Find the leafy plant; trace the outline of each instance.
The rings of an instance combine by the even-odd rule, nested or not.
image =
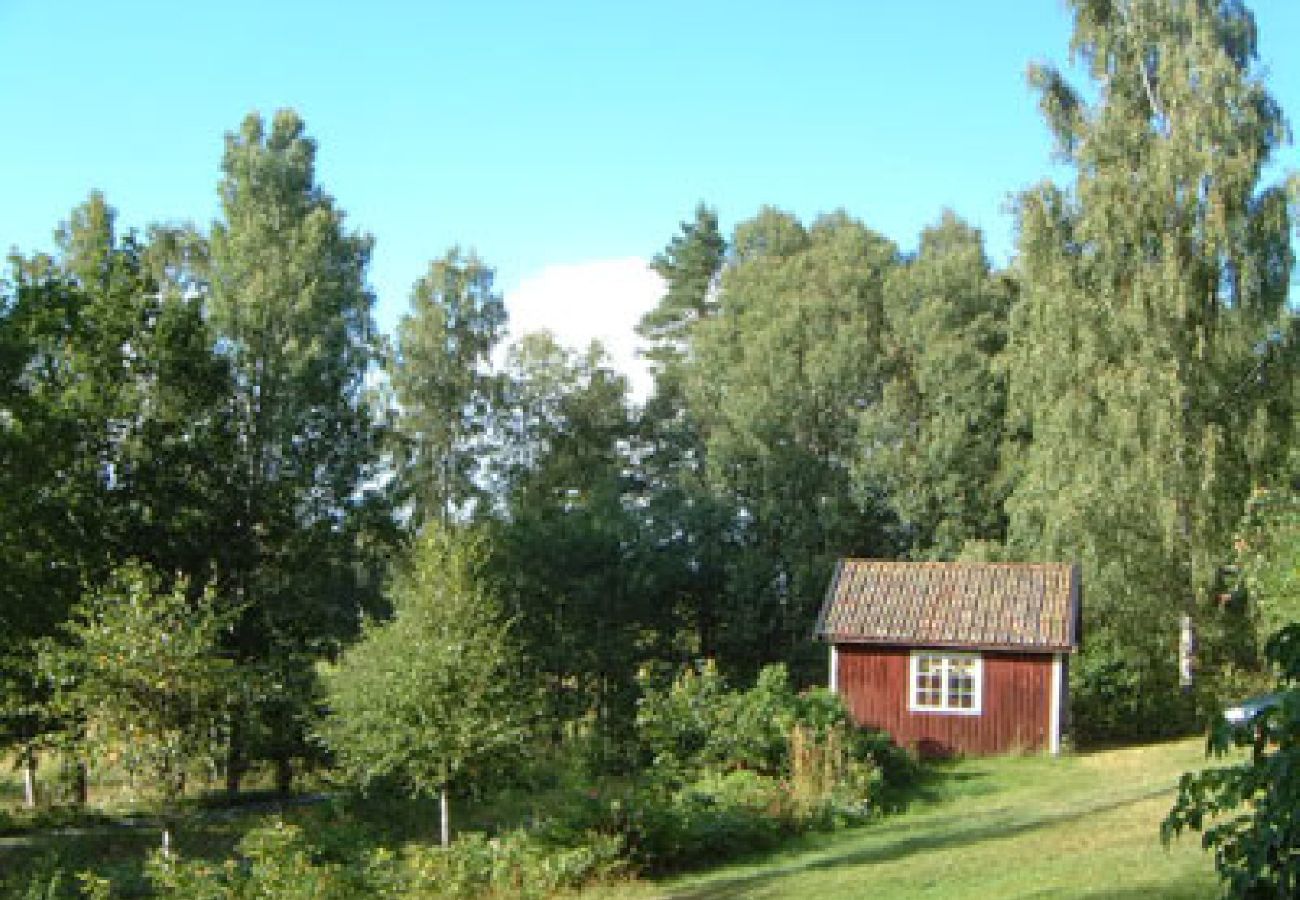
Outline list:
[[[89,592],[63,630],[67,640],[47,646],[41,665],[54,684],[52,707],[77,729],[80,749],[100,764],[114,766],[142,776],[141,783],[162,801],[165,819],[173,818],[188,777],[213,760],[225,708],[240,678],[231,661],[219,655],[219,644],[231,616],[217,612],[213,590],[193,591],[183,577],[168,586],[160,574],[141,564],[129,563],[116,570],[103,589]],[[164,849],[170,837],[170,824],[164,824]]]
[[[1266,655],[1280,670],[1277,701],[1247,721],[1232,725],[1221,718],[1210,734],[1207,752],[1221,758],[1235,748],[1249,748],[1246,761],[1183,775],[1177,799],[1161,827],[1162,838],[1166,843],[1186,830],[1202,831],[1202,845],[1214,851],[1216,869],[1234,897],[1290,897],[1300,895],[1300,623],[1294,623],[1276,633],[1267,644]]]
[[[526,734],[527,693],[514,676],[514,660],[506,626],[495,600],[475,577],[482,547],[471,533],[456,534],[430,523],[414,550],[410,566],[400,576],[395,594],[396,615],[391,621],[368,625],[362,640],[346,652],[328,679],[330,711],[320,733],[353,783],[363,788],[395,782],[414,796],[441,796],[443,844],[449,842],[448,794],[453,785],[463,784],[504,754],[516,753]]]

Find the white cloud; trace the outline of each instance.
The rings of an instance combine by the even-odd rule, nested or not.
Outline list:
[[[545,329],[551,331],[559,342],[572,348],[585,349],[593,339],[599,340],[608,352],[614,367],[628,376],[633,397],[643,400],[649,393],[652,381],[646,363],[635,355],[642,344],[633,330],[642,315],[654,307],[664,292],[664,281],[641,259],[633,257],[548,266],[537,273],[524,277],[515,288],[506,290],[504,297],[509,316],[508,344],[526,333]]]

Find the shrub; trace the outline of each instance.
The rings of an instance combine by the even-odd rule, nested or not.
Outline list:
[[[610,879],[625,869],[621,843],[616,836],[587,833],[573,846],[554,846],[542,835],[519,829],[490,839],[481,833],[463,834],[446,850],[420,846],[408,847],[404,854],[403,881],[408,897],[476,897],[488,893],[519,898],[543,897],[561,890],[576,889],[594,882]]]
[[[637,736],[651,765],[660,772],[687,773],[717,760],[720,755],[718,742],[728,715],[729,693],[724,679],[711,660],[696,668],[686,668],[665,687],[648,671],[642,671],[639,678],[643,694],[638,706],[636,721]]]
[[[239,859],[216,865],[202,861],[186,861],[155,855],[149,863],[148,872],[157,896],[182,900],[235,900],[239,898],[274,897],[280,900],[348,900],[352,898],[398,896],[383,889],[392,887],[391,879],[379,878],[385,867],[382,855],[376,865],[374,858],[364,854],[351,861],[327,859],[317,846],[312,845],[297,826],[278,820],[248,832],[238,845]]]
[[[64,868],[55,856],[47,856],[39,859],[29,866],[0,873],[0,896],[15,898],[15,900],[59,900],[76,897],[76,881]]]
[[[1251,748],[1246,762],[1185,774],[1180,781],[1178,799],[1160,828],[1166,843],[1185,830],[1203,831],[1202,845],[1214,851],[1216,869],[1234,897],[1300,897],[1300,624],[1293,624],[1279,631],[1267,644],[1266,655],[1280,670],[1278,702],[1249,721],[1233,726],[1220,719],[1210,734],[1208,752],[1221,757],[1235,746]]]
[[[711,662],[687,669],[666,685],[642,674],[643,697],[637,716],[638,736],[655,776],[685,782],[709,772],[746,770],[792,778],[797,763],[792,759],[793,740],[799,741],[798,753],[816,753],[825,775],[832,781],[848,779],[839,787],[840,795],[855,793],[857,801],[864,801],[876,790],[907,785],[916,779],[916,763],[883,733],[857,729],[839,696],[819,687],[798,695],[793,689],[784,665],[764,667],[750,691],[731,691]],[[799,779],[811,776],[811,757],[800,761]],[[828,781],[814,790],[820,800],[832,794]]]

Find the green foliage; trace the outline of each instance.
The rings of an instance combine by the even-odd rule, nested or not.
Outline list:
[[[1018,441],[1008,459],[1015,482],[1007,502],[1009,549],[1021,559],[1075,560],[1083,566],[1085,655],[1106,659],[1084,670],[1110,679],[1110,663],[1129,670],[1118,675],[1137,689],[1131,721],[1136,729],[1165,716],[1171,687],[1177,686],[1178,622],[1182,614],[1202,619],[1249,486],[1276,468],[1291,430],[1292,315],[1286,303],[1290,229],[1283,190],[1259,185],[1264,167],[1285,133],[1280,112],[1257,76],[1254,20],[1241,4],[1127,0],[1111,3],[1076,2],[1073,51],[1099,87],[1096,103],[1088,104],[1054,69],[1034,69],[1030,75],[1062,154],[1077,172],[1070,191],[1045,184],[1022,195],[1019,208],[1018,299],[1008,349],[1010,426]],[[1076,679],[1084,694],[1109,690]]]
[[[399,322],[396,352],[389,370],[399,411],[397,427],[400,478],[412,506],[410,524],[415,529],[430,516],[445,523],[452,517],[472,512],[481,493],[473,478],[479,457],[485,455],[490,415],[500,400],[500,377],[484,370],[504,328],[507,314],[500,294],[493,289],[494,272],[475,256],[453,249],[430,264],[427,274],[416,283],[411,296],[412,311]]]
[[[402,873],[411,897],[477,897],[486,895],[531,898],[547,897],[561,891],[578,889],[590,883],[613,880],[627,870],[619,837],[589,832],[570,846],[555,845],[544,833],[512,830],[490,839],[481,833],[464,834],[449,850],[441,851],[417,847],[408,848],[403,860]]]
[[[75,889],[76,880],[60,863],[57,857],[51,856],[20,867],[12,867],[8,870],[0,873],[0,894],[15,900],[70,900],[79,896]]]
[[[90,592],[74,611],[73,618],[63,626],[64,642],[51,644],[42,656],[42,668],[54,685],[53,710],[77,730],[76,747],[95,763],[132,772],[171,809],[182,794],[186,778],[211,765],[230,698],[237,691],[240,677],[229,659],[220,656],[220,645],[233,617],[219,610],[212,589],[194,590],[184,577],[167,584],[162,576],[143,565],[131,563],[114,570],[104,587]]]
[[[504,757],[521,751],[530,709],[528,687],[518,679],[513,645],[496,599],[484,588],[478,570],[485,552],[480,538],[471,532],[446,530],[430,523],[414,545],[409,563],[399,574],[393,591],[394,616],[390,621],[367,624],[361,640],[347,650],[327,676],[329,712],[319,732],[348,779],[363,789],[392,781],[414,795],[428,797],[472,779]]]
[[[624,447],[631,426],[626,405],[627,381],[610,368],[607,357],[596,343],[582,353],[564,349],[547,333],[526,334],[508,353],[507,430],[496,469],[504,487],[505,517],[494,530],[490,574],[505,608],[515,621],[523,655],[543,681],[546,714],[556,733],[567,727],[590,732],[591,762],[599,769],[622,764],[621,744],[632,717],[633,674],[638,659],[653,654],[671,630],[672,612],[648,587],[645,572],[653,564],[640,539],[639,522],[624,500],[626,459]]]
[[[717,313],[721,273],[726,259],[727,242],[720,234],[716,212],[700,203],[692,221],[682,222],[679,231],[650,264],[665,281],[665,290],[656,308],[643,317],[636,331],[652,345],[645,353],[655,375],[654,391],[639,413],[633,435],[633,450],[637,462],[630,487],[631,502],[640,510],[637,555],[645,563],[640,589],[653,598],[651,602],[672,615],[664,625],[674,639],[663,648],[666,656],[717,657],[723,624],[734,512],[709,486],[706,479],[707,428],[685,394],[695,336],[702,323]]]
[[[773,777],[797,778],[807,773],[812,757],[835,771],[820,782],[827,790],[815,792],[821,800],[860,775],[870,781],[870,772],[883,764],[900,785],[915,774],[891,757],[897,752],[888,741],[860,731],[852,722],[840,697],[821,688],[796,694],[784,665],[766,666],[759,674],[753,687],[743,691],[732,691],[711,660],[696,668],[687,667],[666,684],[647,671],[641,674],[643,696],[637,710],[637,736],[655,777],[678,781],[694,779],[707,772],[749,771]]]
[[[202,582],[210,577],[225,544],[232,437],[226,412],[230,384],[227,367],[213,352],[213,340],[197,298],[179,289],[187,275],[181,265],[164,265],[163,249],[115,232],[113,209],[95,192],[57,231],[60,254],[55,258],[14,259],[12,291],[0,298],[0,509],[0,567],[6,574],[0,595],[0,733],[31,749],[46,725],[39,713],[46,687],[36,677],[35,642],[50,637],[86,587],[102,584],[111,566],[133,557]]]
[[[684,361],[691,343],[691,333],[697,324],[715,313],[717,281],[724,261],[727,244],[719,229],[717,212],[701,202],[696,206],[693,221],[681,223],[680,232],[674,236],[667,247],[652,259],[651,268],[665,280],[666,290],[656,307],[643,316],[637,327],[638,334],[653,345],[647,356],[655,364],[658,387],[662,393],[668,384],[676,387],[679,374],[673,368]]]
[[[791,780],[744,770],[704,774],[683,783],[652,781],[631,789],[596,792],[559,810],[555,818],[541,824],[541,833],[572,841],[582,834],[617,838],[629,867],[635,872],[660,873],[708,865],[775,847],[796,834],[861,822],[868,813],[861,797],[848,804],[833,796],[801,796]]]
[[[939,223],[923,231],[918,255],[888,275],[884,295],[887,330],[882,365],[886,377],[879,403],[867,407],[860,420],[855,476],[861,491],[882,493],[909,533],[913,553],[952,560],[968,541],[1002,541],[1005,530],[1004,506],[1006,483],[1001,471],[1007,384],[1001,360],[1014,290],[1006,276],[994,274],[984,254],[982,234],[946,211]]]
[[[1203,847],[1213,850],[1219,876],[1234,897],[1286,897],[1300,894],[1300,624],[1293,623],[1273,635],[1265,651],[1278,670],[1276,703],[1246,722],[1231,726],[1220,717],[1209,737],[1207,752],[1221,758],[1236,748],[1249,748],[1247,760],[1182,776],[1177,799],[1160,829],[1165,842],[1187,830],[1201,831]]]
[[[235,785],[251,752],[277,761],[284,781],[292,758],[310,752],[305,738],[312,720],[315,660],[355,634],[361,610],[375,600],[383,533],[371,509],[379,461],[380,435],[364,379],[380,348],[371,315],[374,299],[365,281],[373,240],[346,227],[344,213],[315,181],[315,144],[297,113],[282,109],[269,124],[253,113],[225,141],[220,189],[222,216],[212,227],[207,310],[233,374],[232,403],[238,477],[227,486],[238,514],[221,575],[245,611],[230,638],[231,651],[277,688],[236,706],[228,770]]]
[[[1300,568],[1295,563],[1300,557],[1300,490],[1292,477],[1292,482],[1255,490],[1247,501],[1246,510],[1234,546],[1241,585],[1252,603],[1257,631],[1262,636],[1270,635],[1289,623],[1300,621]],[[1297,468],[1293,460],[1292,471]]]
[[[319,849],[310,843],[296,826],[277,821],[250,831],[240,842],[238,849],[240,859],[217,865],[201,861],[186,862],[157,856],[151,862],[148,875],[157,897],[189,900],[252,900],[256,898],[283,898],[287,900],[351,900],[362,897],[395,897],[401,895],[379,892],[369,866],[322,858]]]
[[[749,675],[768,662],[789,658],[801,682],[809,680],[808,626],[821,599],[835,558],[844,555],[889,555],[893,549],[888,514],[872,494],[852,490],[851,464],[856,454],[858,412],[878,400],[881,388],[880,352],[884,325],[883,285],[897,262],[895,245],[841,212],[823,216],[808,228],[789,215],[766,207],[752,220],[737,226],[730,265],[723,272],[716,312],[693,327],[685,395],[704,436],[708,482],[729,513],[727,579],[716,613],[715,645],[725,665]]]

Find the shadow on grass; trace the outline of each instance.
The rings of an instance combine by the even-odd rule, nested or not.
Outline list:
[[[29,884],[47,885],[56,871],[62,871],[66,885],[76,872],[90,872],[112,879],[117,897],[149,896],[149,887],[144,873],[146,860],[160,845],[160,825],[155,811],[112,815],[100,811],[55,807],[10,820],[11,829],[0,837],[0,896],[48,896],[44,888],[34,893]],[[205,797],[186,800],[175,833],[175,848],[181,857],[218,863],[230,857],[244,832],[270,815],[303,814],[327,799],[319,795],[280,796],[269,792],[251,792],[232,801],[223,797]],[[67,894],[49,892],[50,898]]]
[[[1095,815],[1129,807],[1169,793],[1170,787],[1160,787],[1121,800],[1099,803],[1060,812],[1027,817],[1016,816],[1010,809],[994,810],[995,818],[984,818],[978,826],[958,827],[936,831],[933,822],[904,825],[903,832],[923,828],[924,834],[888,839],[876,846],[827,855],[801,862],[777,866],[770,870],[753,874],[712,880],[700,886],[680,891],[670,891],[666,896],[674,900],[735,900],[787,877],[846,866],[888,862],[916,854],[974,845],[990,840],[1012,837],[1039,829],[1086,819]],[[1153,896],[1150,888],[1131,894],[1104,895],[1119,900]],[[891,822],[885,820],[877,827],[888,829]],[[1082,893],[1078,896],[1098,897],[1102,895]],[[1201,885],[1200,893],[1187,896],[1201,896],[1205,891]]]
[[[1205,878],[1195,874],[1189,874],[1170,881],[1162,881],[1158,885],[1142,884],[1133,887],[1095,891],[1082,886],[1076,891],[1062,891],[1059,887],[1029,895],[1023,900],[1154,900],[1204,900],[1208,896]]]
[[[20,845],[0,847],[0,896],[47,896],[45,892],[33,893],[30,884],[46,885],[55,870],[63,871],[65,884],[70,884],[76,872],[92,872],[113,882],[116,897],[149,897],[150,889],[145,874],[145,862],[160,845],[160,832],[155,828],[133,826],[82,833],[34,834]],[[181,827],[176,834],[175,847],[181,857],[219,862],[230,856],[240,835],[234,828],[205,825],[198,827]],[[74,896],[66,893],[49,893],[50,897]]]

